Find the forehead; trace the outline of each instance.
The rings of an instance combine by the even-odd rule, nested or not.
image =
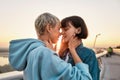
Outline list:
[[[61,23],[59,22],[57,22],[56,25],[57,28],[61,28]]]
[[[62,29],[67,28],[74,27],[71,22],[68,22],[68,24],[67,22],[65,26],[61,26]]]

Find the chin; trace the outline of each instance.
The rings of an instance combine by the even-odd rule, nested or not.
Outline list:
[[[58,41],[53,41],[53,44],[56,44],[57,42]]]
[[[64,39],[64,42],[68,42],[68,40],[66,39]]]

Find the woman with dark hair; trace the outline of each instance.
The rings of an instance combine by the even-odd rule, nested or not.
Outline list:
[[[75,46],[74,45],[82,43],[74,38],[71,38],[69,47],[70,51],[75,63],[75,65],[74,67],[70,64],[59,58],[59,57],[55,51],[51,49],[53,49],[53,48],[52,44],[56,43],[58,40],[59,35],[60,37],[60,31],[59,33],[60,25],[61,27],[60,21],[57,17],[52,14],[48,13],[42,13],[35,21],[35,28],[38,39],[29,38],[25,39],[13,40],[10,42],[9,53],[9,59],[10,63],[15,70],[22,71],[24,72],[24,80],[92,80],[91,76],[89,72],[88,65],[82,62],[80,58],[75,51]],[[76,43],[72,44],[73,40]]]
[[[74,66],[75,66],[74,60],[73,59],[70,53],[71,53],[68,46],[69,41],[72,36],[76,37],[77,39],[82,41],[82,39],[86,39],[88,35],[88,32],[87,27],[84,21],[81,17],[77,16],[72,16],[64,18],[61,22],[62,36],[62,41],[61,46],[59,52],[60,57],[69,63],[71,63],[73,67]],[[79,45],[79,43],[76,49],[76,51],[79,56],[83,62],[84,63],[88,64],[89,66],[89,71],[93,79],[94,80],[99,80],[99,76],[100,72],[99,65],[97,59],[95,55],[95,52],[91,49],[83,46],[83,42],[82,44]]]

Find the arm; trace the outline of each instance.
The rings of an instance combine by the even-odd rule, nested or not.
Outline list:
[[[76,64],[73,68],[72,65],[68,63],[67,63],[59,58],[59,57],[55,55],[51,55],[55,53],[50,51],[46,52],[48,50],[44,50],[44,55],[46,55],[46,57],[47,58],[43,59],[48,61],[43,61],[42,63],[46,62],[45,63],[46,65],[42,67],[44,69],[40,69],[44,71],[40,71],[44,73],[42,74],[47,74],[48,77],[45,78],[48,78],[50,80],[61,80],[59,79],[66,80],[92,80],[91,76],[88,69],[88,65],[87,65],[83,63],[82,62],[81,60],[76,53],[75,51],[74,53],[75,47],[74,50],[72,48],[74,47],[71,47],[69,48],[73,50],[71,50],[73,55],[72,56],[74,57]],[[50,54],[45,54],[48,53]],[[49,74],[48,72],[49,70]],[[54,75],[54,79],[53,77]]]
[[[90,50],[89,53],[92,53],[88,56],[87,57],[87,58],[85,62],[86,63],[89,65],[89,70],[93,79],[94,80],[99,80],[100,74],[100,70],[99,65],[97,59],[93,50]]]
[[[81,40],[77,39],[77,37],[72,37],[69,42],[68,45],[70,51],[72,56],[75,63],[75,64],[79,62],[83,62],[82,61],[78,55],[75,49],[77,46],[81,44]]]
[[[45,73],[43,73],[46,77],[46,79],[53,80],[62,80],[60,79],[65,80],[92,80],[91,76],[88,69],[88,65],[85,64],[81,62],[77,63],[73,68],[71,64],[67,63],[59,58],[58,56],[54,55],[53,56],[53,52],[45,50],[44,49],[45,57],[44,55],[44,60],[47,60],[45,61],[41,62],[46,64],[44,65],[42,65],[42,69],[40,69],[44,71],[40,71]],[[49,54],[46,54],[47,53]],[[45,75],[46,74],[48,75]]]
[[[58,52],[60,57],[62,58],[64,54],[64,53],[68,48],[68,43],[65,43],[62,39],[61,43],[60,48]]]
[[[56,45],[57,47],[56,43],[54,47],[53,44],[50,39],[48,41],[44,41],[44,42],[46,46],[47,47],[54,51],[56,51]]]

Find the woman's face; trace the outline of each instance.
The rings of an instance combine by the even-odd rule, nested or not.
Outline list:
[[[60,25],[61,27],[60,23],[57,23],[55,27],[50,30],[52,30],[49,36],[51,41],[53,42],[51,43],[57,43],[58,39],[60,35]]]
[[[70,22],[69,25],[64,28],[62,28],[62,34],[61,32],[62,36],[62,40],[65,42],[69,42],[70,38],[73,36],[75,36],[77,30]]]

